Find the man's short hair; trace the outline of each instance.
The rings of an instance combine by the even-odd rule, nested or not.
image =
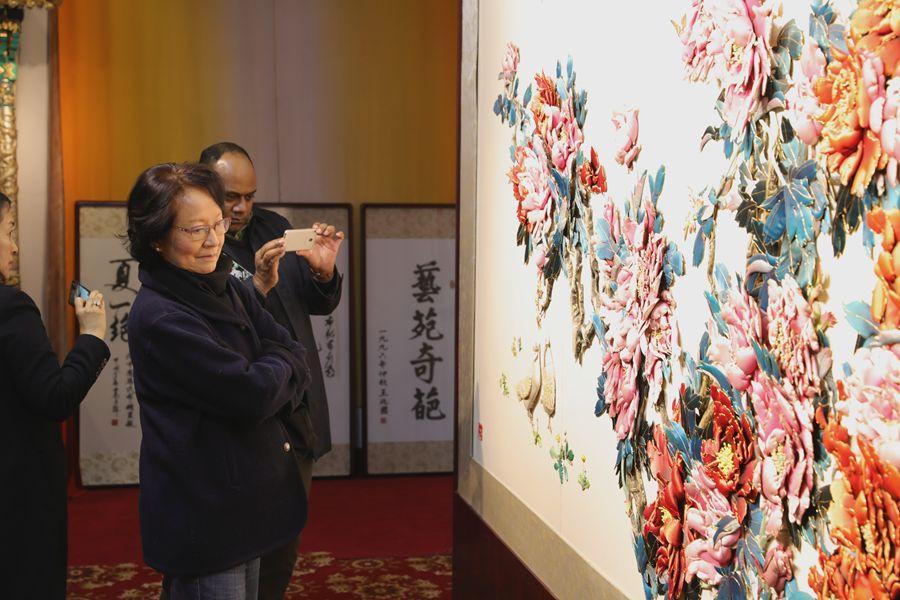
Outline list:
[[[242,147],[235,143],[227,141],[222,141],[209,146],[202,151],[198,163],[212,167],[225,153],[236,153],[242,155],[248,159],[252,164],[253,162],[248,152]]]

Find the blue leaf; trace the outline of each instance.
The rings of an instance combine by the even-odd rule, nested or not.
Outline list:
[[[792,183],[787,186],[784,199],[788,233],[790,240],[795,238],[801,241],[806,241],[812,239],[814,232],[811,212],[808,207],[814,203],[814,197],[802,186]]]
[[[747,596],[742,582],[735,575],[730,575],[730,576],[721,580],[718,590],[717,600],[744,600]]]
[[[556,66],[556,77],[561,79],[562,75],[561,62],[557,61]]]
[[[699,367],[700,370],[712,376],[716,381],[721,390],[730,395],[732,395],[733,389],[726,376],[716,367],[704,361]]]
[[[605,373],[598,377],[597,392],[598,399],[595,405],[594,413],[597,418],[601,416],[607,411],[607,405],[605,399],[605,392],[606,374]]]
[[[661,165],[658,170],[656,177],[650,176],[650,184],[651,198],[654,204],[656,203],[662,191],[665,179],[665,166]]]
[[[845,54],[849,53],[846,43],[844,27],[836,24],[829,27],[829,43],[837,50]]]
[[[515,125],[516,123],[516,109],[514,105],[510,107],[509,117],[509,121],[511,125]]]
[[[786,217],[783,203],[779,203],[767,216],[763,228],[763,233],[766,243],[773,243],[781,239],[786,230]]]
[[[669,446],[673,456],[676,452],[680,452],[686,463],[689,465],[692,454],[691,447],[685,432],[680,423],[674,422],[665,431]]]
[[[568,99],[568,95],[563,81],[561,79],[557,79],[556,86],[557,92],[561,100],[564,101]]]
[[[779,35],[777,44],[788,49],[793,60],[799,59],[801,53],[803,41],[802,33],[793,20],[790,20],[782,29]]]
[[[785,596],[785,600],[813,600],[813,597],[799,590],[797,579],[796,577],[787,582],[784,590]]]
[[[705,291],[704,294],[710,309],[711,315],[716,323],[719,334],[723,336],[727,336],[728,332],[727,326],[721,316],[721,306],[717,298],[709,291]]]
[[[708,349],[711,343],[709,333],[706,330],[701,337],[700,346],[700,357],[701,361],[706,361]],[[698,377],[696,372],[694,376],[695,380],[695,385],[699,385]],[[694,370],[698,369],[696,363],[694,363]]]
[[[731,278],[726,266],[722,263],[717,263],[714,269],[715,278],[720,290],[724,290],[731,286]]]
[[[573,74],[573,60],[572,56],[569,56],[567,62],[567,73],[568,79],[571,79]]]
[[[493,110],[494,114],[499,116],[501,114],[502,106],[502,96],[498,95],[493,106]]]
[[[569,197],[570,187],[569,179],[565,177],[554,168],[551,169],[551,173],[558,189],[558,197],[561,199],[566,199]]]
[[[752,506],[750,513],[750,530],[754,536],[761,536],[763,525],[763,512],[759,507],[757,502]]]
[[[713,539],[713,543],[716,544],[721,535],[732,532],[737,524],[737,522],[735,518],[731,516],[724,516],[717,523]]]
[[[638,567],[638,569],[641,573],[646,568],[648,559],[643,537],[641,536],[636,536],[634,544],[634,549]]]
[[[674,284],[675,277],[680,276],[684,274],[684,259],[674,242],[669,242],[666,252],[666,256],[664,268],[664,274],[667,286],[670,287]]]
[[[705,250],[705,241],[701,231],[696,234],[693,250],[692,266],[698,267],[703,261]]]
[[[757,568],[761,570],[765,563],[765,559],[764,554],[758,542],[755,537],[750,536],[746,538],[746,549],[755,563]]]
[[[866,302],[856,301],[846,304],[844,307],[847,319],[850,324],[862,337],[867,338],[877,334],[878,328],[872,320],[870,307]]]
[[[768,349],[764,348],[753,339],[752,345],[757,358],[757,362],[762,370],[775,379],[780,379],[781,375],[777,360]]]
[[[604,349],[606,348],[606,339],[605,341],[606,328],[599,316],[600,315],[594,314],[592,320],[595,331]]]
[[[803,179],[810,183],[815,179],[816,173],[816,164],[814,160],[808,160],[795,170],[792,177],[795,179]]]
[[[595,229],[598,239],[596,254],[600,260],[612,260],[614,253],[614,249],[610,225],[608,221],[602,219],[597,221]]]
[[[532,84],[529,84],[529,85],[526,89],[525,93],[523,97],[523,106],[527,106],[530,102],[532,95]]]

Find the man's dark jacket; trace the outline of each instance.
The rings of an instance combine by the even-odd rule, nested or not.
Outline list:
[[[150,271],[140,268],[141,287],[129,315],[129,342],[142,427],[139,509],[144,560],[152,567],[169,575],[202,575],[226,570],[286,544],[298,536],[307,518],[307,499],[292,446],[305,443],[286,418],[287,411],[302,412],[301,401],[309,373],[303,366],[305,350],[272,318],[246,286],[229,277],[226,292],[237,310],[235,315],[214,314],[181,302]]]
[[[0,437],[0,591],[0,597],[27,600],[62,600],[66,594],[67,534],[66,458],[60,432],[60,422],[71,416],[96,380],[110,354],[107,345],[99,338],[89,335],[80,335],[61,367],[51,346],[37,307],[28,295],[16,288],[0,285]]]
[[[328,406],[325,385],[310,316],[331,314],[340,302],[342,290],[342,277],[335,267],[334,279],[325,283],[316,282],[313,278],[307,261],[295,253],[288,253],[280,260],[278,285],[267,294],[266,307],[280,324],[306,349],[311,378],[307,394],[312,423],[316,438],[311,450],[314,457],[319,458],[332,448]],[[253,256],[260,247],[271,240],[282,237],[285,230],[293,228],[288,220],[272,211],[257,207],[253,211],[253,216],[239,241],[231,237],[226,238],[225,252],[245,269],[252,272],[255,266]]]

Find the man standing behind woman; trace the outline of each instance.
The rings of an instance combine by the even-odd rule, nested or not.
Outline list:
[[[172,600],[209,598],[233,600],[257,599],[260,556],[297,538],[306,520],[306,497],[293,448],[311,445],[311,426],[305,392],[310,380],[305,350],[262,308],[252,288],[229,277],[232,263],[221,251],[230,219],[222,213],[226,194],[219,177],[204,165],[161,164],[142,172],[130,193],[127,207],[129,252],[139,263],[141,287],[130,312],[129,342],[142,427],[139,506],[143,552],[147,564],[164,573],[164,589]]]
[[[342,277],[335,267],[336,258],[345,235],[326,223],[315,223],[311,226],[319,233],[311,250],[285,254],[282,237],[291,224],[278,213],[254,206],[257,184],[254,166],[246,150],[232,142],[220,142],[202,150],[200,162],[209,166],[219,174],[225,187],[224,216],[231,219],[224,250],[233,261],[233,275],[247,277],[261,296],[265,297],[265,307],[293,338],[306,348],[310,379],[306,395],[314,435],[307,447],[293,446],[302,476],[304,490],[308,498],[314,462],[331,449],[329,414],[323,375],[309,315],[327,315],[335,310],[341,299]],[[295,538],[261,557],[259,593],[260,600],[277,600],[282,598],[289,583],[296,559],[299,539]]]
[[[60,423],[72,415],[98,377],[110,354],[104,339],[107,325],[103,296],[95,290],[88,299],[74,298],[80,334],[61,367],[52,349],[37,306],[25,292],[5,284],[19,250],[12,236],[15,226],[10,200],[0,193],[0,483],[0,597],[21,600],[62,600],[66,594],[67,560],[67,533],[66,456],[60,433]]]

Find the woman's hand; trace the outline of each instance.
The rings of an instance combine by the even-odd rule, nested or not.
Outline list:
[[[278,270],[281,257],[285,255],[284,242],[284,238],[278,238],[268,242],[259,248],[255,255],[255,273],[253,277],[253,283],[255,287],[263,297],[267,295],[269,291],[277,285],[279,278]]]
[[[106,305],[102,294],[98,291],[93,291],[87,300],[80,298],[75,298],[74,303],[76,317],[79,323],[80,333],[92,335],[102,340],[106,338],[107,326]]]

